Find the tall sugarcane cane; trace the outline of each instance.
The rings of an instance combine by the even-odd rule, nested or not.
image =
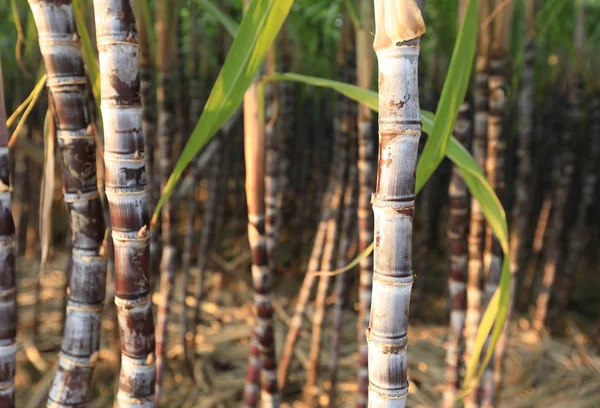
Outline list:
[[[371,109],[362,103],[358,109],[358,173],[359,185],[358,208],[358,225],[359,253],[363,253],[373,241],[373,212],[370,206],[371,195],[375,188],[374,159],[374,146],[375,140]],[[371,299],[373,264],[373,257],[372,253],[360,260],[359,297],[359,318],[357,324],[357,334],[359,355],[357,376],[358,390],[356,408],[366,408],[368,395],[368,369],[367,346],[365,335],[369,322]],[[359,12],[364,25],[356,33],[357,81],[359,87],[371,89],[373,62],[373,52],[370,46],[373,16],[373,3],[369,0],[361,0]]]
[[[357,107],[355,103],[344,97],[341,102],[341,133],[347,140],[347,172],[345,189],[342,204],[339,238],[337,253],[336,268],[343,268],[348,262],[348,251],[355,237],[353,234],[355,230],[357,217],[356,199],[358,170],[357,165],[358,156],[357,129]],[[339,364],[342,321],[342,309],[346,295],[348,277],[346,273],[335,275],[334,293],[335,297],[331,321],[333,328],[330,341],[331,357],[331,367],[329,397],[330,404],[336,405],[336,393]],[[356,38],[355,27],[351,24],[347,24],[343,31],[342,46],[344,58],[341,75],[343,81],[347,83],[356,83]]]
[[[351,115],[350,106],[345,99],[340,98],[336,105],[337,113],[334,119],[334,150],[337,154],[330,176],[333,186],[327,211],[326,232],[320,270],[324,272],[333,270],[335,266],[335,257],[341,230],[341,217],[348,170],[348,153],[350,146],[352,126],[354,119]],[[319,360],[321,352],[322,334],[326,312],[326,299],[332,277],[325,273],[319,277],[315,302],[315,311],[312,328],[306,380],[305,393],[307,403],[310,407],[314,401],[314,389],[318,380],[319,368]],[[346,53],[348,44],[353,42],[351,25],[347,25],[341,36],[338,57],[338,63],[341,68],[343,76],[348,77],[347,64],[354,64],[354,53]]]
[[[105,234],[103,212],[96,177],[96,147],[94,131],[88,106],[89,93],[86,80],[81,48],[70,1],[59,3],[33,0],[29,2],[39,35],[40,49],[45,63],[51,97],[53,102],[62,167],[64,199],[67,209],[72,237],[72,267],[69,279],[69,291],[66,309],[66,319],[57,371],[48,396],[48,406],[71,406],[84,404],[89,387],[100,339],[100,320],[105,294],[106,272],[106,257],[102,247]]]
[[[11,408],[15,407],[15,387],[16,353],[17,348],[16,339],[17,313],[15,264],[16,260],[15,243],[15,226],[12,213],[11,200],[11,188],[10,165],[8,143],[9,136],[6,124],[6,114],[4,98],[2,67],[0,59],[0,406]]]
[[[193,374],[194,370],[193,365],[193,358],[190,357],[190,342],[185,338],[190,335],[189,330],[188,308],[186,302],[188,291],[188,285],[191,271],[190,270],[192,262],[192,250],[194,243],[196,228],[196,217],[198,209],[197,194],[196,190],[200,177],[199,171],[192,171],[192,182],[193,186],[187,197],[187,215],[186,230],[184,239],[181,270],[182,276],[182,280],[180,296],[180,302],[184,310],[181,316],[181,322],[183,327],[181,340],[184,350],[184,358],[188,361],[189,367]],[[202,92],[199,65],[200,59],[198,49],[198,25],[197,8],[192,6],[190,12],[190,28],[189,32],[190,48],[190,62],[189,85],[190,110],[189,114],[188,123],[196,123],[201,114]]]
[[[466,231],[468,223],[469,207],[468,192],[467,187],[457,168],[453,166],[449,190],[449,217],[447,234],[449,247],[449,278],[448,282],[450,302],[450,321],[449,344],[446,356],[446,373],[447,387],[444,393],[443,407],[454,407],[456,395],[460,385],[460,371],[462,350],[464,345],[463,335],[466,311],[466,288],[468,273],[468,248]],[[454,131],[456,138],[464,145],[468,144],[471,127],[471,122],[468,102],[464,102],[460,108]]]
[[[319,268],[323,254],[327,225],[327,210],[333,185],[330,181],[327,191],[322,200],[321,209],[321,216],[314,241],[305,276],[301,286],[290,325],[284,344],[279,363],[278,374],[278,380],[279,388],[283,389],[287,380],[287,372],[293,355],[293,351],[299,336],[302,325],[307,302],[309,301],[310,296],[316,277],[315,273]],[[337,157],[334,152],[334,158]]]
[[[448,286],[450,307],[449,330],[449,343],[446,356],[446,377],[447,387],[443,396],[443,407],[454,407],[457,391],[460,385],[460,376],[461,358],[464,347],[464,339],[463,335],[466,312],[466,288],[468,277],[468,252],[467,231],[469,210],[468,189],[457,167],[453,166],[449,189],[449,217],[447,234],[449,251],[449,269]],[[468,145],[470,137],[471,121],[469,104],[466,100],[460,107],[454,130],[455,137],[464,145]],[[468,1],[459,0],[458,27],[460,27],[463,21]]]
[[[556,303],[554,314],[562,312],[566,309],[568,301],[575,278],[577,265],[586,244],[590,238],[590,233],[588,225],[589,213],[594,203],[594,199],[597,182],[598,162],[600,158],[600,99],[596,93],[591,98],[589,106],[590,127],[589,132],[589,149],[586,154],[583,165],[581,195],[577,206],[575,222],[569,233],[567,256],[563,268],[563,273],[556,282]],[[583,2],[579,1],[576,4],[575,47],[581,60],[582,59],[585,43],[585,16]],[[581,80],[576,79],[572,85],[575,92],[572,115],[573,129],[580,129],[582,117],[584,112],[575,101],[581,96]]]
[[[357,153],[356,110],[352,101],[343,101],[345,105],[351,108],[346,112],[349,140],[349,165],[347,181],[343,201],[343,209],[336,268],[343,268],[349,263],[348,254],[351,245],[355,238],[356,224],[356,195],[358,174],[357,161]],[[333,332],[331,336],[331,367],[329,397],[330,404],[336,406],[337,384],[339,365],[342,327],[343,321],[342,309],[346,296],[348,276],[346,272],[336,275],[334,291],[335,297],[332,316],[332,324]]]
[[[547,239],[545,243],[543,276],[540,289],[535,300],[536,308],[532,323],[532,328],[539,333],[544,327],[546,321],[552,290],[557,272],[563,267],[565,255],[562,249],[562,241],[567,229],[566,224],[570,189],[575,168],[575,159],[573,142],[577,131],[580,127],[581,116],[581,80],[574,64],[568,64],[567,69],[567,95],[565,105],[567,127],[562,131],[560,143],[560,154],[555,167],[553,177],[554,188],[553,193],[553,206]],[[585,37],[583,0],[576,0],[575,7],[577,25],[574,34],[575,47],[580,59]]]
[[[150,235],[148,209],[148,193],[145,170],[145,153],[142,129],[142,114],[138,57],[139,51],[134,14],[129,0],[94,0],[94,7],[101,79],[101,105],[105,137],[105,169],[106,192],[109,204],[115,255],[115,302],[117,309],[121,341],[121,369],[116,403],[121,407],[152,407],[154,403],[155,372],[155,338],[150,289],[150,279],[148,267]]]
[[[271,300],[272,277],[267,254],[267,245],[265,237],[265,191],[264,122],[260,115],[264,114],[261,108],[263,95],[260,91],[259,85],[255,82],[248,89],[244,98],[244,146],[246,169],[246,191],[248,211],[248,237],[252,254],[252,278],[256,318],[256,324],[252,337],[252,342],[244,394],[244,402],[246,406],[255,407],[259,397],[255,386],[262,383],[261,405],[265,407],[278,407],[280,403],[276,374],[277,368],[275,353],[273,326],[273,311]]]
[[[494,22],[490,61],[490,75],[488,81],[489,96],[487,138],[486,175],[497,196],[502,200],[504,195],[505,187],[505,163],[506,137],[504,127],[504,123],[507,106],[507,99],[505,90],[508,64],[508,42],[512,17],[512,7],[509,5],[499,12]],[[500,243],[489,225],[486,228],[486,239],[484,257],[484,263],[487,270],[487,279],[485,284],[484,301],[487,305],[498,287],[502,265],[502,249]],[[486,368],[481,382],[482,396],[482,406],[487,407],[496,406],[497,401],[494,383],[495,359],[491,359]],[[499,9],[501,0],[494,0],[493,4],[495,9]]]
[[[510,250],[511,292],[507,322],[510,321],[516,294],[517,279],[526,261],[527,247],[525,240],[529,231],[531,207],[530,190],[532,165],[530,152],[533,129],[533,102],[535,51],[535,0],[526,1],[526,24],[528,37],[525,44],[521,92],[519,96],[519,134],[517,150],[518,165],[515,183],[515,203],[511,213],[512,221],[510,236]],[[505,351],[508,345],[509,327],[508,322],[504,328],[496,347],[494,361],[494,396],[498,401],[502,380],[502,365]]]
[[[157,4],[157,17],[156,21],[157,41],[157,59],[158,81],[157,97],[158,105],[158,142],[160,153],[159,167],[162,191],[167,182],[173,168],[172,157],[176,137],[175,108],[175,91],[177,62],[175,29],[177,25],[178,7],[174,6],[167,0],[159,0]],[[157,313],[156,334],[156,367],[157,371],[156,382],[155,405],[158,406],[163,375],[167,338],[167,328],[175,276],[175,266],[177,249],[175,240],[176,228],[175,213],[171,200],[167,200],[161,214],[162,252],[160,267],[160,287],[161,295]]]
[[[369,327],[367,333],[369,368],[369,407],[405,407],[408,389],[406,352],[410,295],[413,281],[411,256],[412,248],[412,224],[414,212],[415,182],[418,143],[421,132],[418,87],[418,61],[420,38],[426,31],[419,4],[413,0],[375,0],[375,12],[376,30],[374,45],[379,64],[379,155],[376,190],[372,200],[374,213],[375,237],[372,301]]]
[[[481,316],[482,300],[483,259],[484,227],[484,217],[478,201],[472,198],[468,242],[467,308],[465,318],[465,326],[464,330],[465,344],[464,362],[468,362],[475,346],[476,336]],[[481,171],[485,171],[489,95],[488,88],[489,66],[490,26],[481,28],[478,34],[478,41],[475,68],[474,110],[472,154]],[[482,21],[489,16],[490,8],[489,0],[484,0],[479,3],[478,12],[478,20]],[[477,390],[467,395],[464,400],[465,408],[471,408],[477,406]]]
[[[529,219],[531,210],[530,188],[532,164],[530,151],[531,147],[533,128],[533,117],[534,113],[533,104],[535,52],[535,0],[530,0],[526,3],[526,16],[527,38],[525,43],[521,90],[519,97],[519,127],[517,152],[518,164],[515,182],[515,202],[511,214],[512,219],[510,237],[511,272],[513,276],[517,276],[525,262],[527,242],[523,242],[529,231],[530,224]]]

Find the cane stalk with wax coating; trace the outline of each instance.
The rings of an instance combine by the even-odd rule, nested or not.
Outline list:
[[[425,26],[419,6],[414,0],[375,0],[375,12],[376,30],[374,45],[379,64],[379,154],[376,190],[372,200],[374,213],[375,237],[372,301],[369,327],[366,335],[368,346],[369,372],[369,407],[405,407],[408,388],[406,352],[410,296],[413,281],[411,256],[415,190],[415,179],[418,143],[421,132],[418,87],[418,62],[420,38],[425,32]]]
[[[152,407],[154,403],[155,373],[155,346],[154,323],[152,314],[149,269],[149,245],[150,235],[148,209],[148,192],[145,170],[145,153],[142,129],[142,113],[138,59],[139,50],[134,15],[129,0],[94,0],[94,5],[101,80],[101,102],[105,139],[105,175],[106,191],[110,211],[115,257],[115,293],[121,341],[121,369],[116,403],[121,407]]]
[[[15,407],[15,382],[16,360],[16,333],[17,315],[15,263],[16,259],[15,246],[15,225],[13,219],[11,203],[10,167],[8,142],[9,136],[6,124],[6,115],[4,99],[2,69],[0,60],[0,406],[11,408]]]
[[[85,402],[100,341],[100,320],[105,294],[106,272],[106,258],[102,247],[105,233],[103,212],[97,185],[96,168],[96,147],[94,129],[88,108],[89,96],[79,36],[75,24],[71,1],[61,2],[31,0],[30,4],[39,35],[39,42],[48,77],[47,83],[53,103],[62,168],[64,200],[66,205],[72,237],[71,268],[65,325],[57,371],[48,396],[48,406],[77,406]]]

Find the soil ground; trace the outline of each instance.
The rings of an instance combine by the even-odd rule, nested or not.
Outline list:
[[[252,320],[251,291],[246,281],[238,276],[248,269],[248,256],[241,255],[229,263],[213,255],[206,301],[202,305],[202,324],[198,326],[195,341],[196,373],[205,372],[212,382],[212,392],[203,382],[199,386],[193,381],[183,357],[180,288],[177,280],[169,328],[168,367],[161,401],[163,407],[238,407],[244,382]],[[540,339],[531,332],[524,317],[511,322],[511,339],[506,361],[505,387],[501,399],[501,407],[546,407],[585,408],[600,407],[600,360],[596,346],[583,332],[593,332],[593,326],[570,315],[567,322],[567,334],[562,338],[544,337]],[[64,269],[66,257],[58,255],[40,281],[38,335],[34,336],[35,295],[37,264],[23,259],[19,260],[19,336],[17,384],[17,406],[29,408],[45,406],[45,400],[54,371],[62,327],[65,279]],[[444,389],[444,365],[447,329],[445,325],[416,322],[409,330],[409,407],[437,407]],[[103,317],[102,347],[93,380],[93,389],[88,408],[112,407],[119,365],[118,331],[112,302],[108,302]],[[338,407],[351,407],[356,389],[355,380],[356,342],[356,311],[348,304],[344,312],[338,398]],[[310,332],[306,323],[295,353],[295,360],[290,370],[290,380],[283,396],[285,407],[303,407],[304,367],[308,353]],[[294,300],[292,296],[276,298],[276,344],[282,345]],[[321,405],[327,405],[330,352],[325,338],[321,366],[321,388],[316,391]],[[286,289],[275,292],[292,294],[299,288],[301,277],[295,276],[286,281]],[[430,310],[437,310],[441,316],[446,311],[442,300],[426,300]],[[234,273],[222,273],[218,270],[238,270]],[[308,307],[309,322],[314,309]],[[193,299],[187,298],[188,304],[193,305]],[[156,294],[153,302],[160,302]]]

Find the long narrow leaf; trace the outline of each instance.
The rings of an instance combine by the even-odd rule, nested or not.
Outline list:
[[[98,114],[101,111],[100,106],[100,79],[98,59],[88,31],[84,16],[84,8],[83,0],[73,0],[72,6],[77,29],[81,42],[83,57],[85,62],[92,86],[92,90]]]
[[[45,88],[45,85],[47,77],[45,73],[42,78],[38,83],[34,89],[32,93],[32,97],[26,109],[13,132],[11,137],[8,143],[9,148],[11,148],[19,137],[21,130],[27,119],[29,115],[36,103],[40,95]]]
[[[208,0],[198,0],[198,4],[199,4],[215,17],[224,27],[229,34],[230,34],[232,38],[235,38],[239,29],[239,24],[228,15],[218,8],[212,1]]]
[[[449,139],[453,131],[459,109],[465,97],[469,82],[475,54],[478,24],[477,13],[477,0],[470,0],[466,11],[464,20],[458,35],[436,113],[434,125],[420,158],[417,169],[416,185],[417,189],[424,184],[443,160]]]
[[[224,64],[217,78],[201,116],[192,133],[164,189],[153,215],[153,222],[155,222],[165,201],[172,193],[175,185],[192,159],[200,150],[225,123],[241,103],[245,92],[256,75],[267,53],[283,24],[293,4],[293,0],[254,0],[243,17],[238,33],[233,42]]]
[[[378,94],[372,91],[350,84],[329,79],[316,77],[294,73],[276,73],[268,75],[262,77],[264,81],[286,81],[297,82],[319,87],[332,89],[349,98],[364,104],[372,110],[377,111],[378,109]]]

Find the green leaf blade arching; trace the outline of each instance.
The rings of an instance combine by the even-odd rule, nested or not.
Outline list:
[[[449,139],[453,131],[459,109],[464,100],[469,83],[475,54],[478,24],[477,13],[477,0],[470,0],[465,15],[452,55],[447,75],[445,79],[432,130],[422,153],[418,164],[416,182],[416,189],[419,190],[429,178],[442,161],[445,155]]]
[[[350,84],[334,80],[294,73],[275,73],[264,77],[263,80],[270,81],[288,81],[297,82],[319,87],[332,89],[341,94],[357,102],[364,104],[374,111],[378,111],[378,93]]]
[[[190,137],[171,175],[157,204],[153,219],[155,221],[166,199],[171,195],[176,184],[186,167],[200,150],[225,123],[241,103],[245,92],[258,72],[267,53],[284,22],[293,4],[293,0],[254,0],[243,17],[238,33],[232,44],[224,64],[213,87],[203,112]]]
[[[207,11],[213,15],[223,26],[233,39],[235,38],[239,29],[239,24],[215,5],[213,1],[207,0],[199,0],[198,3],[200,5]]]

